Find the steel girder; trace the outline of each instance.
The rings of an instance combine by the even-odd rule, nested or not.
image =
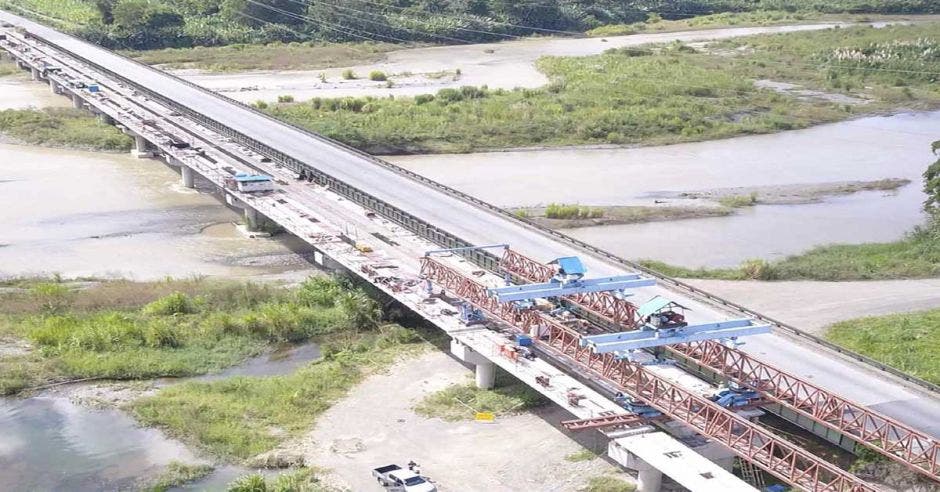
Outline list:
[[[514,311],[506,317],[501,316],[499,311],[490,311],[486,306],[497,307],[490,301],[487,305],[476,305],[520,331],[527,332],[536,325],[540,333],[548,333],[547,340],[536,339],[540,349],[587,375],[592,375],[601,379],[669,416],[692,427],[702,434],[721,442],[735,453],[759,466],[775,476],[803,490],[817,492],[876,492],[875,488],[857,477],[831,464],[794,444],[780,438],[730,411],[667,380],[649,372],[640,365],[633,364],[609,354],[597,354],[580,345],[580,333],[537,311],[527,311],[522,314],[523,322],[519,322],[519,313]],[[432,258],[422,258],[422,274],[452,293],[472,303],[471,298],[462,296],[461,292],[479,297],[479,291],[485,292],[485,287],[462,273]]]
[[[934,480],[940,481],[940,443],[931,437],[891,418],[843,398],[793,375],[762,362],[747,354],[714,341],[703,341],[664,347],[670,353],[693,361],[712,372],[759,391],[768,399],[832,429],[851,437],[861,444]],[[507,249],[500,267],[530,281],[539,277],[526,277],[540,270],[529,263],[539,263]],[[589,305],[580,305],[591,313],[599,314]],[[620,300],[605,293],[597,293],[601,297]],[[613,316],[603,316],[609,321],[617,323]],[[511,254],[512,262],[504,261]]]

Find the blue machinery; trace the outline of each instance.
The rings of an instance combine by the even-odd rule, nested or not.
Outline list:
[[[738,337],[767,333],[771,331],[770,325],[756,323],[750,319],[737,319],[689,325],[681,312],[687,308],[657,295],[638,308],[639,327],[635,330],[587,336],[580,338],[581,347],[588,347],[598,354],[613,353],[624,358],[630,358],[633,351],[661,346],[716,339],[734,343]],[[580,259],[572,256],[559,258],[549,263],[557,266],[557,274],[547,282],[533,284],[511,285],[507,279],[507,286],[487,289],[487,294],[502,303],[515,302],[530,303],[536,299],[558,297],[597,292],[612,292],[619,297],[630,295],[624,290],[655,285],[655,279],[634,274],[588,279],[583,278],[587,271]],[[459,305],[461,320],[468,324],[484,320],[483,313],[469,303]],[[509,245],[499,244],[485,246],[445,249],[429,251],[425,255],[493,248],[509,249]]]

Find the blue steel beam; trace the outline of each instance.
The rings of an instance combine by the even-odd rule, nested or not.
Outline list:
[[[571,295],[581,293],[612,291],[650,286],[655,285],[655,279],[645,277],[635,274],[619,276],[575,281],[565,283],[557,281],[536,284],[516,285],[488,289],[488,294],[500,302],[504,302]]]
[[[772,330],[770,325],[757,325],[747,318],[714,323],[673,328],[636,330],[634,331],[583,337],[580,342],[582,346],[590,347],[594,352],[599,354],[639,349],[714,339],[724,339],[768,333]]]

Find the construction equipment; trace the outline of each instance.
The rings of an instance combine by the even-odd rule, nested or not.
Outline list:
[[[592,279],[583,279],[586,269],[578,257],[563,257],[554,260],[550,263],[558,266],[556,274],[547,282],[521,285],[508,285],[504,287],[488,289],[488,293],[500,302],[509,302],[570,295],[583,293],[621,291],[625,289],[650,286],[655,284],[655,280],[638,274],[632,274]]]

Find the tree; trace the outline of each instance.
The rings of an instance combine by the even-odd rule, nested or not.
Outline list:
[[[295,26],[303,24],[306,13],[306,4],[295,0],[223,0],[220,10],[223,16],[233,21],[254,27],[262,27],[270,23]]]
[[[929,166],[924,174],[924,191],[927,196],[924,206],[925,211],[936,217],[940,216],[940,159]],[[932,150],[936,156],[940,150],[940,140],[932,143]]]

